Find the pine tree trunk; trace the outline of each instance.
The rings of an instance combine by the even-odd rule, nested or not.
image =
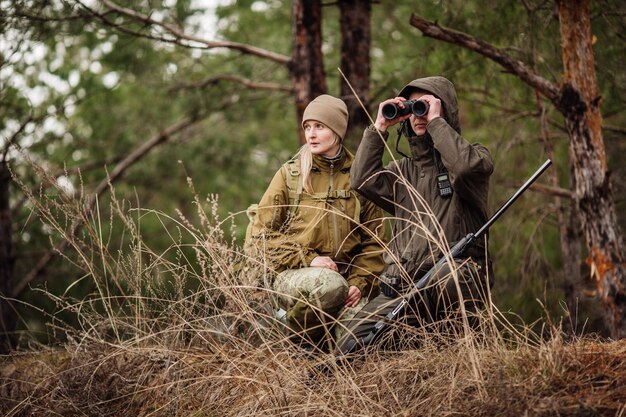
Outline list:
[[[340,82],[341,87],[340,93],[347,105],[349,113],[348,147],[355,150],[358,143],[350,138],[352,132],[359,132],[359,139],[363,130],[370,122],[366,112],[369,106],[370,58],[371,34],[371,0],[362,1],[358,0],[339,0],[341,34],[342,38],[341,47],[341,60],[340,67],[350,84],[349,86],[342,76]]]
[[[563,48],[564,82],[562,86],[560,99],[557,105],[565,117],[574,157],[575,196],[589,250],[587,261],[591,268],[592,276],[596,281],[598,296],[605,310],[605,320],[614,338],[626,337],[626,278],[624,250],[616,214],[601,128],[602,122],[592,46],[592,38],[589,11],[589,0],[558,0],[561,35]]]
[[[294,0],[292,4],[293,38],[293,51],[290,69],[295,96],[297,123],[299,127],[305,107],[316,97],[327,92],[327,88],[323,62],[321,30],[322,13],[320,0]],[[300,128],[300,144],[305,143],[303,132]]]
[[[563,263],[562,280],[562,287],[566,305],[569,316],[569,323],[565,323],[565,329],[570,331],[572,334],[576,334],[578,330],[578,319],[579,301],[582,293],[581,289],[583,282],[583,276],[581,272],[581,256],[582,231],[579,220],[578,207],[574,198],[567,198],[567,201],[557,196],[555,204],[558,211],[557,215],[559,228],[560,247],[561,247]],[[575,180],[572,163],[570,160],[570,190],[575,188]],[[553,184],[558,187],[558,182]]]
[[[12,228],[11,215],[9,200],[10,175],[5,160],[0,163],[0,315],[0,355],[9,352],[15,345],[15,338],[14,333],[16,326],[17,317],[14,310],[14,304],[7,298],[11,293],[11,287],[13,280]]]

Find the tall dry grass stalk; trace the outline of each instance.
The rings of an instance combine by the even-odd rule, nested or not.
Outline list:
[[[263,257],[250,257],[232,240],[228,241],[225,232],[243,212],[220,219],[216,195],[202,199],[194,192],[195,218],[189,218],[178,211],[176,216],[141,208],[118,199],[112,187],[108,218],[101,217],[98,203],[93,211],[84,209],[85,195],[81,190],[77,197],[62,194],[29,196],[42,221],[72,248],[60,255],[82,272],[79,278],[68,284],[66,292],[88,280],[94,290],[80,299],[46,293],[59,305],[59,313],[71,312],[79,326],[67,326],[55,316],[50,323],[55,332],[68,337],[62,347],[37,356],[24,354],[13,358],[15,362],[24,361],[38,370],[31,383],[23,381],[15,375],[3,380],[1,412],[7,416],[32,415],[251,416],[382,416],[503,415],[511,406],[532,398],[524,384],[535,377],[548,381],[563,373],[565,344],[558,326],[546,326],[546,334],[535,334],[526,326],[513,324],[496,308],[489,293],[484,294],[489,306],[481,311],[478,326],[469,326],[467,312],[462,311],[462,325],[411,330],[395,351],[370,350],[353,359],[337,361],[333,354],[322,350],[312,353],[303,350],[287,338],[284,325],[276,320],[266,301],[276,294],[262,284],[271,270]],[[415,214],[415,226],[428,233],[434,247],[449,249],[439,227],[431,234],[422,219],[435,217],[426,210]],[[144,235],[142,226],[148,219],[161,225],[160,236],[169,238],[168,246],[157,250]],[[83,223],[77,233],[66,233],[72,222]],[[505,387],[518,393],[493,397]],[[424,207],[415,192],[416,207]],[[113,236],[122,236],[114,243]]]

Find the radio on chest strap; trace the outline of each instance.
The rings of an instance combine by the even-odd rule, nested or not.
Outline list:
[[[441,156],[439,152],[433,147],[433,156],[437,170],[437,186],[438,192],[441,197],[446,198],[453,196],[453,190],[451,182],[449,176],[448,171],[441,161]]]

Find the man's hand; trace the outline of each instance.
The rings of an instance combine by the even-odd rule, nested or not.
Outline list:
[[[330,257],[324,256],[317,256],[311,261],[310,266],[312,267],[316,267],[327,268],[332,270],[336,272],[338,272],[338,268],[336,264]]]
[[[361,292],[358,287],[354,286],[350,286],[349,288],[348,295],[345,300],[344,303],[346,307],[355,307],[359,302],[361,298],[362,297]]]
[[[429,122],[434,119],[438,117],[443,117],[443,111],[442,107],[441,100],[434,96],[430,94],[415,94],[419,96],[417,99],[425,101],[429,104],[429,110],[426,116],[427,121]],[[415,99],[412,94],[412,99]]]
[[[409,118],[411,114],[410,112],[408,115],[401,116],[391,120],[385,118],[382,113],[382,109],[385,105],[393,103],[394,104],[401,108],[405,108],[402,103],[407,100],[402,97],[396,97],[384,101],[379,104],[377,116],[374,125],[379,131],[385,132],[388,128]]]

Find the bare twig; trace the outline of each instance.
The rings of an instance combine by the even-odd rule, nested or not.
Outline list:
[[[247,54],[252,55],[272,61],[282,65],[287,65],[290,61],[291,57],[246,44],[227,41],[212,41],[196,36],[184,33],[182,29],[173,25],[157,21],[149,16],[119,5],[109,0],[102,0],[102,3],[109,9],[104,13],[100,13],[84,5],[90,12],[107,24],[127,33],[148,38],[176,44],[187,47],[206,49],[224,48],[238,51]],[[113,22],[106,17],[111,11],[130,18],[135,21],[143,24],[147,26],[159,28],[165,31],[171,38],[160,36],[151,35],[134,31]]]
[[[607,131],[614,132],[612,133],[617,133],[623,136],[626,136],[626,128],[619,126],[603,124],[602,128]]]
[[[103,194],[109,187],[112,184],[123,177],[128,168],[148,154],[151,150],[164,143],[170,140],[174,135],[179,133],[202,120],[205,115],[195,115],[187,117],[179,122],[163,130],[137,148],[119,163],[110,173],[107,178],[101,181],[95,188],[85,204],[85,212],[90,212],[94,207],[99,196]],[[76,220],[70,227],[66,234],[66,237],[51,250],[42,256],[32,269],[13,287],[11,297],[18,298],[21,294],[40,274],[55,257],[58,253],[62,253],[66,249],[69,244],[69,239],[76,234],[78,230],[82,225],[82,221]]]
[[[569,199],[573,198],[573,192],[570,190],[561,187],[539,183],[534,183],[528,188],[531,190],[554,197],[561,198]],[[511,187],[516,189],[520,185],[513,181],[503,181],[503,184]]]
[[[467,34],[455,30],[440,26],[435,22],[428,21],[414,14],[410,20],[411,25],[417,28],[426,36],[460,46],[480,54],[490,59],[499,64],[538,91],[552,102],[557,102],[560,96],[558,87],[553,83],[537,74],[525,64],[518,60],[513,58],[503,50]]]
[[[87,172],[117,163],[123,159],[123,156],[118,155],[103,161],[92,161],[88,162],[83,165],[70,168],[58,170],[50,176],[56,179],[64,175],[67,176],[72,175],[83,174]],[[38,190],[46,189],[54,183],[50,182],[46,182],[44,183],[40,183],[31,188],[30,193],[24,193],[13,205],[11,209],[11,215],[16,216],[18,212],[29,198],[29,195],[34,194]]]
[[[7,158],[7,154],[12,146],[16,146],[18,138],[25,129],[29,123],[34,122],[34,117],[30,114],[20,125],[20,126],[14,133],[5,143],[5,145],[2,151],[2,156],[1,161],[6,163]]]
[[[255,90],[270,90],[292,92],[293,88],[289,86],[285,86],[277,83],[265,82],[256,82],[249,79],[233,75],[219,75],[194,83],[190,83],[180,84],[172,89],[202,89],[217,84],[222,81],[230,81],[242,84],[247,88]]]

